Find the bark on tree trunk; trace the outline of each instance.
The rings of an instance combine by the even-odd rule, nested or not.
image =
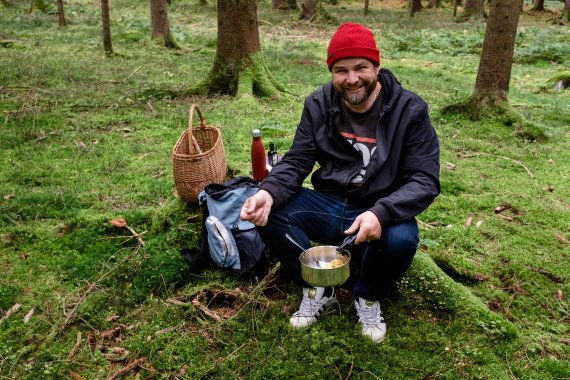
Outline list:
[[[440,0],[429,0],[428,7],[428,8],[432,9],[430,8],[438,8],[440,4]]]
[[[491,98],[500,101],[506,101],[511,73],[516,34],[519,18],[522,0],[507,1],[501,0],[493,0],[490,5],[490,12],[484,39],[483,47],[475,86],[475,95],[479,98]]]
[[[168,2],[167,0],[150,0],[150,8],[152,32],[152,38],[157,40],[165,46],[176,49],[180,49],[180,46],[175,39],[172,34],[169,27],[168,14],[167,10]]]
[[[59,27],[64,27],[66,26],[66,22],[64,12],[63,0],[57,0],[58,14]]]
[[[545,11],[544,2],[544,0],[534,0],[534,5],[532,8],[533,11]]]
[[[565,12],[567,16],[567,20],[570,21],[570,0],[565,0],[564,7],[564,9],[563,16]]]
[[[421,0],[409,0],[409,9],[410,7],[409,13],[410,17],[413,17],[415,13],[420,11],[424,8],[423,7],[421,3]]]
[[[466,0],[465,3],[463,15],[464,18],[483,18],[484,16],[484,1],[482,0]]]
[[[272,8],[275,9],[282,9],[286,8],[287,1],[285,0],[272,0]]]
[[[102,18],[103,40],[103,44],[106,55],[112,55],[113,53],[111,37],[110,26],[109,8],[109,4],[108,0],[101,0]]]
[[[364,15],[368,15],[369,9],[369,0],[365,0],[364,7]]]
[[[300,18],[303,20],[311,20],[316,16],[317,12],[317,10],[318,0],[303,0],[301,6],[301,14]]]
[[[217,9],[218,28],[217,37],[217,50],[213,66],[207,78],[191,92],[205,92],[209,94],[218,93],[238,96],[247,94],[261,96],[272,96],[283,89],[272,76],[267,69],[261,55],[261,48],[258,27],[256,0],[217,0]]]

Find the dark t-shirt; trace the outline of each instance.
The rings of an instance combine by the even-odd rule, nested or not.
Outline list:
[[[382,103],[382,92],[381,92],[370,109],[362,113],[357,113],[350,110],[346,105],[344,101],[341,101],[341,117],[339,127],[340,134],[361,154],[362,160],[362,167],[360,171],[356,176],[352,178],[351,183],[356,186],[360,185],[370,162],[372,155],[376,153],[377,146],[376,141],[376,131],[378,124]]]

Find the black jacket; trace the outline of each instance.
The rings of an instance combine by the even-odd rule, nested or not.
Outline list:
[[[427,208],[440,191],[439,176],[439,143],[429,118],[427,104],[417,95],[403,88],[390,71],[382,68],[379,74],[382,90],[383,103],[377,127],[377,149],[370,161],[361,186],[354,189],[349,182],[362,168],[361,156],[337,130],[340,117],[340,97],[335,91],[331,81],[306,98],[301,119],[290,149],[261,184],[261,188],[267,190],[274,198],[274,209],[285,203],[298,192],[305,179],[318,163],[317,169],[312,174],[311,181],[315,190],[332,196],[342,201],[367,208],[377,216],[383,227],[413,218]]]

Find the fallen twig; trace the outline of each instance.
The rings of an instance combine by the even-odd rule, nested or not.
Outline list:
[[[31,308],[26,315],[25,315],[23,320],[24,324],[27,324],[30,320],[34,314],[35,313],[35,309],[33,308]]]
[[[509,157],[503,156],[488,153],[480,152],[476,152],[478,153],[467,154],[462,156],[462,158],[467,158],[479,156],[483,155],[501,158],[515,163],[523,167],[524,169],[531,178],[533,178],[533,175],[531,171],[522,162]]]
[[[543,269],[537,268],[529,268],[533,271],[541,274],[545,276],[552,281],[556,283],[562,283],[565,281],[564,280],[554,275],[548,271]]]
[[[202,304],[198,299],[199,295],[197,297],[192,300],[192,304],[200,310],[205,314],[218,322],[222,322],[223,318],[218,314],[212,310],[211,310]]]
[[[68,360],[71,360],[80,346],[82,341],[82,335],[80,331],[78,331],[76,341],[74,345],[69,353],[67,357]]]
[[[130,371],[146,362],[146,358],[144,357],[140,357],[142,358],[137,359],[115,373],[109,376],[106,380],[114,380],[119,378],[125,375]]]
[[[138,72],[138,69],[139,71],[141,67],[142,69],[142,65],[141,65],[136,69],[123,80],[123,82],[125,82],[130,78],[137,72]]]
[[[60,326],[60,330],[64,330],[67,326],[69,322],[80,305],[86,298],[96,287],[97,283],[96,282],[92,283],[91,283],[86,291],[75,304],[71,311],[67,314],[65,319],[61,325]]]
[[[125,228],[129,230],[133,236],[137,239],[140,245],[144,247],[145,243],[140,236],[144,234],[145,232],[140,233],[140,234],[136,232],[133,228],[128,225],[125,225]]]
[[[6,320],[13,314],[19,310],[22,304],[16,303],[8,310],[2,318],[0,318],[0,325]]]

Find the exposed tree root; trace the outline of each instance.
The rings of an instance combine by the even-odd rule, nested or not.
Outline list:
[[[490,118],[496,119],[506,126],[514,126],[517,136],[533,141],[541,141],[547,138],[544,131],[536,124],[528,120],[522,115],[512,108],[507,101],[497,96],[493,96],[486,94],[481,94],[477,95],[473,95],[458,103],[449,105],[442,109],[442,114],[450,114],[457,113],[465,115],[474,121]]]
[[[233,63],[227,62],[220,56],[216,55],[212,69],[206,78],[199,84],[187,92],[188,95],[193,94],[208,94],[206,95],[218,94],[235,96],[248,95],[263,97],[271,97],[285,91],[284,87],[278,83],[266,67],[260,52],[242,57],[238,62]]]
[[[518,333],[516,327],[502,316],[493,312],[466,287],[455,281],[442,271],[426,253],[418,252],[410,269],[400,282],[400,286],[407,292],[417,292],[439,309],[446,310],[470,319],[486,331],[496,335],[508,337],[515,337]]]

